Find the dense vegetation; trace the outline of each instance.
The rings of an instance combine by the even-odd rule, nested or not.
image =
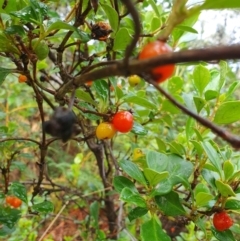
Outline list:
[[[239,214],[240,210],[240,171],[239,150],[240,146],[239,129],[240,113],[238,64],[240,45],[204,47],[208,40],[203,39],[195,45],[192,36],[201,36],[194,27],[202,11],[228,9],[239,12],[240,0],[207,0],[191,4],[186,0],[167,1],[141,0],[132,1],[128,0],[82,0],[74,1],[0,0],[0,21],[0,174],[0,240],[39,240],[73,240],[168,241],[212,240],[229,241],[240,240]]]

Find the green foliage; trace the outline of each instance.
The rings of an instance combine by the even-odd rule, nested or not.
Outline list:
[[[228,140],[232,138],[226,130],[239,136],[239,80],[234,63],[223,60],[217,63],[195,62],[177,64],[175,75],[160,85],[176,100],[194,114],[188,116],[167,97],[146,81],[145,66],[141,71],[141,82],[136,86],[130,86],[127,78],[130,73],[128,67],[134,62],[145,43],[161,38],[166,39],[175,51],[192,48],[189,34],[200,36],[195,24],[198,20],[202,10],[215,9],[234,9],[240,7],[239,0],[225,1],[206,0],[192,5],[183,0],[175,1],[103,1],[33,1],[1,1],[1,19],[0,40],[0,137],[0,181],[1,185],[0,200],[0,235],[2,240],[38,240],[46,230],[44,240],[53,240],[60,226],[64,232],[60,238],[64,240],[117,240],[122,241],[139,240],[143,241],[198,240],[239,240],[240,228],[237,224],[240,207],[240,171],[239,152],[221,139]],[[117,133],[112,140],[98,140],[95,135],[96,126],[102,122],[111,122],[112,116],[120,110],[128,110],[134,115],[134,125],[129,133]],[[212,225],[212,214],[227,209],[235,224],[228,230],[219,233]],[[125,54],[135,36],[135,19],[132,14],[131,2],[139,14],[141,35],[126,61]],[[66,108],[71,105],[76,121],[72,124],[56,115],[55,107],[60,106]],[[220,128],[222,134],[214,135],[209,124],[201,125],[195,117],[196,113]],[[8,195],[17,197],[24,202],[18,209],[11,207],[4,201]],[[69,139],[63,144],[60,139],[62,133],[61,124],[70,132]],[[25,83],[18,83],[20,73],[28,78]],[[49,119],[53,120],[50,132],[46,127]],[[111,31],[106,34],[106,27],[108,23]],[[119,76],[113,76],[112,72],[117,71]],[[99,28],[91,29],[97,23]]]

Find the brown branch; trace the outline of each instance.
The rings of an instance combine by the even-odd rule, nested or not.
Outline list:
[[[2,139],[1,138],[0,143],[8,141],[27,141],[35,143],[40,146],[41,144],[41,143],[33,139],[27,138],[16,138],[12,137],[14,138],[8,138]]]
[[[132,1],[133,0],[121,0],[126,6],[129,12],[132,16],[135,26],[135,31],[133,39],[129,45],[127,47],[125,52],[124,63],[127,67],[128,63],[128,62],[132,52],[136,45],[140,35],[141,31],[141,26],[138,12],[135,7]]]
[[[178,63],[186,63],[200,61],[222,60],[233,59],[240,59],[240,44],[236,45],[228,46],[215,47],[203,49],[183,50],[184,51],[175,52],[144,60],[138,60],[134,59],[129,61],[127,73],[130,75],[135,74],[140,74],[148,71],[154,67],[163,65],[167,64]],[[70,81],[62,86],[58,91],[56,95],[56,99],[62,99],[65,94],[74,86],[78,86],[83,84],[90,80],[95,80],[112,76],[124,76],[126,73],[126,71],[123,61],[116,61],[115,64],[113,63],[109,66],[97,69],[91,72],[86,73],[82,75],[76,76],[74,80]]]
[[[234,147],[238,149],[240,148],[240,139],[239,137],[234,135],[222,128],[216,125],[212,122],[204,118],[193,112],[178,102],[169,94],[153,80],[148,76],[144,75],[144,78],[151,84],[173,104],[181,110],[186,114],[191,117],[198,121],[199,123],[208,128],[213,132],[226,141]]]

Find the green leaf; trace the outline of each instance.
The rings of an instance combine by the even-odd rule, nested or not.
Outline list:
[[[201,65],[199,65],[195,67],[193,74],[193,78],[195,87],[201,96],[202,96],[203,92],[205,88],[209,82],[211,77],[210,74],[209,70],[205,67]]]
[[[229,124],[240,120],[240,101],[228,101],[230,102],[225,102],[221,105],[220,105],[215,114],[214,121],[215,123],[220,124]]]
[[[234,196],[236,196],[230,185],[227,184],[222,182],[221,180],[217,180],[216,181],[215,180],[216,186],[218,190],[223,197]]]
[[[116,35],[113,48],[114,51],[118,51],[125,50],[130,43],[132,39],[131,34],[130,36],[129,32],[127,28],[120,28],[118,32],[117,31]]]
[[[119,162],[120,167],[122,168],[124,172],[125,172],[131,177],[139,182],[144,185],[148,185],[147,184],[146,180],[143,174],[136,164],[130,161],[124,160],[123,160]]]
[[[161,153],[154,151],[148,151],[146,157],[147,163],[149,168],[150,168],[158,172],[161,172],[166,171],[168,164],[168,156],[162,153]]]
[[[182,25],[177,25],[175,28],[182,30],[186,32],[195,33],[193,34],[198,34],[198,31],[191,27]]]
[[[165,99],[162,104],[162,106],[161,110],[164,111],[169,112],[171,114],[179,114],[180,112],[180,111],[170,100],[166,99]],[[178,101],[181,103],[183,102],[181,97],[178,95],[174,95],[173,97]]]
[[[32,207],[32,209],[38,212],[46,214],[47,213],[53,212],[54,210],[54,206],[52,202],[46,200],[40,203],[34,204]]]
[[[114,33],[116,33],[118,29],[119,21],[118,14],[114,8],[113,8],[109,5],[100,3],[100,5],[106,14],[106,16],[109,21],[111,27]]]
[[[165,215],[169,216],[173,216],[183,215],[186,213],[181,203],[180,202],[179,196],[175,191],[174,193],[173,191],[169,193],[164,195],[159,196],[155,196],[155,200],[157,204],[161,211],[163,211]]]
[[[218,97],[219,93],[219,92],[212,90],[207,90],[204,95],[206,101],[207,100],[208,101],[214,99]]]
[[[108,83],[104,80],[98,80],[93,82],[93,86],[95,89],[98,95],[102,100],[106,102],[108,99],[109,91],[109,87]]]
[[[197,21],[199,16],[199,12],[195,14],[190,17],[187,18],[180,24],[185,27],[189,26],[187,27],[192,27]],[[187,28],[183,29],[177,28],[175,27],[172,33],[174,41],[175,42],[179,42],[179,39],[185,34],[189,32],[190,31],[185,31],[186,29]]]
[[[181,92],[182,88],[184,84],[184,80],[181,78],[177,76],[173,76],[175,77],[170,78],[167,83],[168,83],[168,90],[169,92],[174,94],[180,92]]]
[[[127,187],[125,187],[121,192],[120,196],[120,200],[137,205],[139,207],[147,208],[145,207],[147,207],[145,199],[140,196],[141,195],[137,193],[132,191],[132,190]]]
[[[169,193],[172,189],[173,186],[170,180],[168,179],[166,179],[162,181],[151,191],[150,196],[154,197],[155,196],[163,195]]]
[[[235,8],[240,8],[240,2],[237,0],[217,0],[219,1],[211,0],[205,0],[204,4],[201,7],[202,11],[204,9],[218,9]]]
[[[139,217],[143,216],[144,215],[148,212],[148,209],[140,207],[137,207],[133,209],[128,213],[128,217],[130,221],[130,222],[134,220]]]
[[[160,173],[166,171],[169,173],[169,179],[172,183],[173,184],[181,183],[182,182],[181,178],[187,180],[191,174],[193,170],[193,166],[192,163],[187,161],[176,155],[171,155],[167,156],[161,153],[156,152],[152,151],[149,151],[146,156],[147,163],[149,168],[154,170],[155,171]]]
[[[0,210],[0,223],[5,225],[10,229],[12,229],[20,218],[21,216],[21,211],[17,209],[12,209],[9,207],[3,208],[1,205]]]
[[[10,228],[3,224],[2,226],[1,224],[0,231],[0,237],[3,236],[9,235],[13,233],[15,229],[15,227],[11,228]]]
[[[8,74],[12,73],[12,70],[0,67],[0,84],[1,86]]]
[[[89,93],[79,88],[76,90],[76,95],[75,93],[76,97],[77,97],[81,100],[85,101],[95,106],[97,106],[97,103],[94,101]]]
[[[210,143],[211,142],[204,142],[203,141],[202,146],[204,149],[209,159],[209,160],[216,169],[218,172],[221,177],[222,172],[221,161],[221,160],[219,156],[219,155],[216,150]]]
[[[160,28],[161,24],[161,19],[158,17],[153,17],[151,21],[151,31],[153,32]]]
[[[151,102],[145,98],[136,96],[137,95],[130,94],[126,95],[126,96],[122,98],[123,101],[127,103],[131,103],[141,106],[151,109],[157,110],[158,108],[159,107],[155,104]]]
[[[44,18],[45,17],[46,17],[48,12],[48,8],[45,4],[35,0],[30,0],[30,5],[24,8],[19,11],[15,11],[8,13],[22,20],[23,21],[29,22],[40,25],[43,22]]]
[[[8,27],[7,27],[4,32],[8,34],[17,34],[21,36],[24,36],[25,34],[25,32],[23,26],[19,25],[12,25]]]
[[[150,4],[154,11],[156,15],[156,16],[160,17],[160,14],[157,6],[154,0],[148,0],[149,5]]]
[[[169,175],[169,173],[165,171],[160,173],[149,168],[145,168],[143,171],[146,178],[150,184],[151,186],[155,186],[156,185],[162,180],[168,177]]]
[[[49,48],[47,43],[46,42],[42,40],[42,41],[38,39],[33,39],[32,43],[33,49],[39,60],[43,60],[44,59],[48,56],[49,52]]]
[[[94,202],[90,204],[90,216],[93,217],[94,221],[94,227],[97,228],[98,226],[99,210],[99,205],[98,201],[94,201]]]
[[[50,25],[47,30],[47,33],[49,33],[54,30],[57,30],[62,29],[75,31],[76,29],[75,27],[65,22],[59,20],[55,22]]]
[[[198,192],[195,198],[196,200],[196,206],[197,206],[201,207],[206,205],[210,202],[209,201],[214,199],[214,196],[208,193],[202,192]]]
[[[201,173],[201,174],[207,183],[213,187],[214,188],[216,188],[216,186],[215,182],[218,177],[219,179],[219,175],[215,172],[211,171],[207,169],[203,169]]]
[[[141,237],[141,241],[171,241],[171,239],[163,230],[159,222],[155,216],[150,220],[142,224],[140,232]]]
[[[78,104],[82,109],[82,111],[80,111],[84,117],[85,117],[90,120],[97,120],[101,119],[101,117],[97,115],[89,113],[86,111],[91,111],[96,112],[96,109],[91,105],[84,101],[80,101]]]
[[[206,102],[203,98],[196,96],[194,96],[193,99],[198,113],[202,110],[206,103]]]
[[[175,141],[173,141],[170,143],[167,144],[170,146],[170,152],[174,154],[176,154],[180,156],[182,156],[186,154],[185,149],[183,145]]]
[[[27,194],[26,187],[22,184],[17,182],[13,182],[10,187],[9,193],[12,195],[17,197],[26,203],[27,203]]]
[[[196,123],[194,119],[190,117],[187,119],[185,132],[186,132],[187,141],[189,141],[194,134],[194,127]]]
[[[240,200],[231,198],[229,198],[226,203],[225,205],[225,209],[236,210],[240,210]]]
[[[215,228],[211,227],[212,234],[216,237],[214,238],[217,238],[218,241],[236,241],[236,240],[233,235],[231,231],[232,230],[227,229],[229,230],[223,231],[217,231]]]
[[[226,180],[230,179],[231,177],[234,173],[234,167],[231,161],[229,160],[228,160],[224,162],[223,167],[223,168],[225,179]]]
[[[147,129],[146,129],[140,124],[136,122],[135,121],[132,129],[131,132],[135,134],[136,135],[140,135],[142,136],[147,135],[148,131]]]
[[[121,193],[122,189],[126,187],[127,187],[132,190],[132,191],[137,193],[138,192],[133,182],[127,178],[123,176],[116,176],[115,178],[114,176],[113,183],[114,187],[117,191],[117,192]]]

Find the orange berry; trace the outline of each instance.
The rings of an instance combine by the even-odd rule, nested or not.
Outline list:
[[[27,77],[26,76],[21,74],[20,76],[19,74],[18,81],[19,83],[23,83],[27,81]]]
[[[142,50],[139,55],[139,59],[146,59],[159,56],[159,55],[171,53],[172,51],[171,47],[164,42],[157,40],[158,41],[151,42],[144,46]],[[154,67],[151,71],[151,72],[153,79],[155,79],[157,83],[160,83],[164,81],[173,75],[175,67],[175,65],[173,64],[166,64],[168,65],[163,65],[158,67]]]
[[[6,199],[6,203],[15,208],[17,208],[21,206],[22,202],[22,200],[14,196],[7,196]]]

